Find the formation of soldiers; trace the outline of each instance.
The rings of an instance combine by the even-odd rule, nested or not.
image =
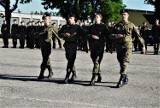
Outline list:
[[[51,78],[53,75],[53,73],[51,65],[50,56],[53,47],[55,48],[53,40],[57,38],[59,42],[59,48],[62,48],[62,45],[60,41],[60,37],[65,41],[63,46],[65,50],[65,55],[68,62],[66,70],[66,75],[64,81],[64,83],[74,82],[77,77],[76,73],[76,69],[74,64],[76,59],[77,49],[80,49],[87,52],[90,51],[90,56],[93,62],[93,66],[92,75],[90,83],[91,86],[95,85],[95,80],[98,75],[97,82],[101,82],[102,78],[100,68],[101,62],[103,58],[104,49],[106,46],[106,51],[113,52],[111,51],[116,50],[117,54],[117,59],[120,65],[120,77],[117,86],[118,88],[128,83],[127,69],[132,53],[133,42],[136,38],[141,45],[141,54],[146,54],[146,50],[147,48],[145,43],[145,39],[143,38],[143,34],[141,34],[136,26],[128,20],[129,14],[127,10],[121,10],[120,14],[123,20],[113,26],[107,26],[101,22],[102,20],[102,15],[97,12],[94,16],[94,23],[89,26],[85,25],[80,26],[75,23],[75,17],[73,13],[69,15],[67,20],[67,24],[58,29],[53,25],[50,24],[50,15],[46,13],[43,17],[44,21],[35,23],[33,22],[29,22],[27,28],[22,20],[21,25],[17,25],[15,20],[11,30],[13,41],[13,48],[17,48],[17,37],[20,41],[20,48],[24,48],[25,42],[25,38],[27,47],[32,49],[36,47],[41,49],[42,57],[43,57],[42,61],[40,74],[38,78],[40,80],[45,79],[44,74],[46,67],[49,71],[48,78]],[[158,54],[159,49],[160,29],[159,23],[157,19],[155,25],[153,28],[153,33],[156,38],[154,38],[154,42],[155,42],[154,46],[155,54]],[[4,48],[7,48],[7,42],[4,35],[3,39],[4,41]],[[73,76],[70,78],[70,74]],[[133,33],[135,34],[133,37]]]
[[[11,27],[11,31],[9,33],[7,30],[7,25],[8,27],[6,20],[4,20],[2,26],[1,31],[3,39],[4,45],[2,48],[7,48],[9,47],[9,43],[8,38],[9,40],[9,34],[12,39],[12,44],[13,44],[12,48],[18,48],[16,47],[22,48],[26,48],[24,47],[32,49],[36,48],[40,48],[39,32],[44,28],[44,22],[42,21],[36,21],[38,22],[30,21],[27,23],[27,26],[24,21],[21,21],[20,24],[18,24],[16,18],[15,20],[14,18],[13,23]],[[62,48],[61,41],[59,38],[56,38],[57,39],[59,44],[59,48]],[[54,44],[53,48],[56,48],[56,44],[55,36],[53,36]],[[17,46],[18,40],[20,45],[21,46]],[[58,31],[58,28],[57,29]]]

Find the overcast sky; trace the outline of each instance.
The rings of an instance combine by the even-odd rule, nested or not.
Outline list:
[[[14,12],[18,12],[19,9],[22,13],[31,13],[32,10],[32,12],[39,11],[37,12],[44,11],[42,12],[49,11],[54,11],[52,10],[44,10],[43,6],[41,4],[41,0],[32,0],[32,1],[31,3],[22,5],[23,4],[19,4],[18,7]],[[154,11],[154,7],[151,5],[144,4],[144,0],[123,0],[123,2],[127,7],[125,8],[129,9],[133,9],[142,10]],[[4,10],[0,5],[0,11],[3,11]],[[15,0],[11,0],[11,2],[15,2]]]

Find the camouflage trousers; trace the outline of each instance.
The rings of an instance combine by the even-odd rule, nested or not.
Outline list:
[[[74,63],[76,58],[77,50],[77,44],[75,43],[65,43],[64,46],[65,47],[65,51],[66,59],[68,60],[67,67],[66,71],[69,72],[75,72],[75,68]]]
[[[104,47],[100,48],[96,49],[98,48],[94,49],[91,48],[91,52],[90,56],[92,60],[94,66],[93,67],[92,73],[98,74],[99,72],[100,74],[100,66],[103,56],[104,51]]]
[[[45,43],[41,44],[41,51],[43,60],[41,64],[41,71],[43,71],[47,68],[51,68],[51,63],[50,56],[52,47],[51,43],[47,42],[43,42]]]
[[[127,48],[119,47],[115,50],[117,50],[117,58],[119,62],[120,66],[120,74],[127,74],[127,71],[128,65],[132,55],[132,48]]]

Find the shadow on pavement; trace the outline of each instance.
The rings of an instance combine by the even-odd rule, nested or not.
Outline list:
[[[46,76],[43,80],[38,80],[37,77],[39,76],[26,76],[14,75],[2,74],[4,75],[0,75],[0,80],[13,80],[26,81],[30,81],[45,82],[51,82],[59,84],[64,84],[64,78],[53,78],[55,79],[51,78],[49,80]],[[89,85],[90,81],[75,80],[74,82],[69,81],[68,85],[69,84],[72,84],[86,86],[91,86]],[[117,84],[117,82],[102,82],[100,83],[96,83],[94,86],[108,87],[113,88],[118,88],[115,86],[110,86],[104,85],[104,83],[107,84],[105,83],[110,84]]]

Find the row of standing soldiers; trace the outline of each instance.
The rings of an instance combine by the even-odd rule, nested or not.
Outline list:
[[[20,46],[18,47],[20,48],[24,48],[26,43],[26,47],[29,48],[33,49],[36,48],[40,48],[39,35],[39,33],[42,29],[43,31],[44,26],[44,22],[42,21],[43,22],[38,21],[37,23],[32,22],[34,21],[29,21],[28,24],[28,26],[25,25],[24,21],[21,22],[20,25],[18,25],[16,20],[13,20],[13,23],[11,27],[11,34],[13,46],[12,48],[16,48],[17,46],[17,40],[19,39]],[[4,44],[3,48],[8,48],[9,43],[8,40],[9,36],[9,32],[7,30],[7,26],[8,26],[6,22],[6,20],[4,20],[2,26],[1,31],[3,39]],[[59,38],[56,40],[58,40],[59,48],[62,48],[61,42]],[[53,35],[54,44],[53,48],[57,47],[56,46],[55,39],[56,39]]]

